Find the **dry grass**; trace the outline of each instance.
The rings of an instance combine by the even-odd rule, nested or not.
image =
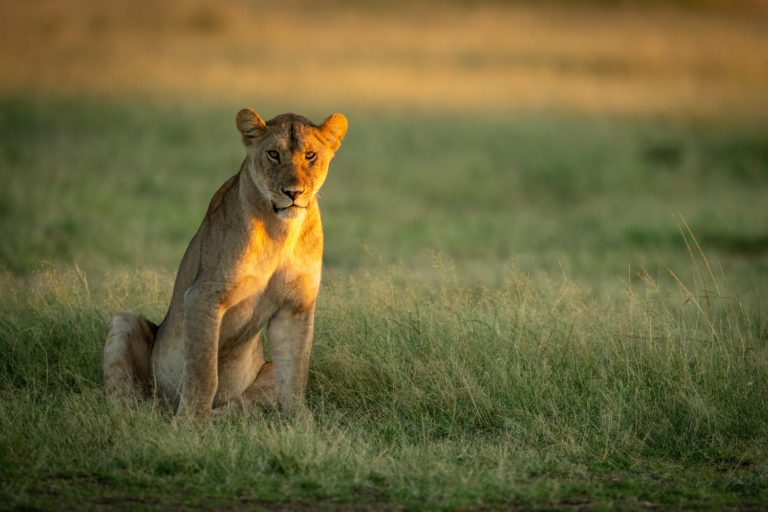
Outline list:
[[[84,0],[77,9],[60,2],[48,0],[37,2],[3,2],[0,6],[0,91],[13,92],[35,90],[48,94],[144,95],[237,100],[261,104],[331,108],[363,106],[443,108],[547,107],[603,111],[765,115],[768,111],[768,32],[764,29],[768,14],[757,1],[744,8],[603,7],[567,4],[492,4],[479,7],[438,3],[397,3],[392,7],[359,7],[331,2],[287,2],[278,6],[233,0],[214,3],[172,1],[160,3]]]

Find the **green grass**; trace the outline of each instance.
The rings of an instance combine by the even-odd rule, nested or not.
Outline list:
[[[350,129],[321,196],[326,236],[326,271],[318,306],[308,396],[311,417],[261,410],[202,423],[175,423],[151,403],[121,412],[104,400],[98,361],[110,313],[125,308],[160,321],[167,305],[176,266],[216,187],[238,168],[243,153],[232,121],[238,106],[188,105],[6,98],[0,102],[0,309],[0,509],[206,508],[232,510],[283,503],[295,508],[520,509],[756,509],[768,502],[768,326],[761,302],[768,281],[767,126],[715,121],[580,116],[537,112],[420,114],[349,112]]]

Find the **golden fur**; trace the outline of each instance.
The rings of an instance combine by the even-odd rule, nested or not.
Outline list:
[[[347,130],[346,117],[334,113],[318,127],[302,116],[284,113],[266,123],[250,108],[239,111],[236,122],[248,154],[238,173],[223,184],[213,197],[203,221],[181,261],[167,315],[158,327],[134,313],[119,313],[113,317],[105,345],[102,367],[107,394],[120,400],[144,397],[154,392],[180,416],[207,416],[213,411],[231,406],[245,407],[251,403],[278,404],[289,408],[303,403],[313,331],[314,308],[320,282],[323,236],[316,194],[324,182],[329,165]],[[265,327],[272,363],[265,363],[260,334]]]

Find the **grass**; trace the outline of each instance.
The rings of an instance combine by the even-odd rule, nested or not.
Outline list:
[[[762,283],[768,271],[764,257],[768,249],[768,214],[764,200],[768,141],[763,123],[747,123],[524,112],[506,114],[470,113],[424,113],[416,117],[390,113],[346,111],[353,126],[322,193],[327,241],[325,265],[327,273],[365,272],[405,262],[413,272],[429,272],[439,260],[471,279],[498,285],[510,263],[527,272],[561,273],[620,285],[628,270],[643,265],[656,278],[668,268],[685,275],[690,262],[674,218],[680,212],[708,251],[729,268],[729,279],[740,289]],[[231,118],[240,105],[189,107],[132,103],[32,100],[8,96],[0,101],[4,159],[0,203],[0,257],[8,270],[24,273],[39,267],[41,261],[76,262],[89,271],[120,265],[174,271],[215,189],[238,168],[244,155]],[[371,222],[386,211],[387,222]],[[280,112],[261,109],[266,117]],[[327,112],[310,114],[319,120]]]
[[[347,111],[351,127],[322,195],[326,240],[325,275],[318,306],[308,397],[311,418],[258,410],[201,424],[175,423],[151,403],[122,412],[105,402],[100,384],[99,357],[110,314],[124,308],[160,321],[168,304],[175,268],[216,187],[238,168],[242,154],[232,118],[238,107],[8,96],[0,101],[0,301],[0,395],[0,509],[244,509],[249,507],[415,509],[758,509],[768,501],[768,407],[768,326],[761,302],[766,286],[768,145],[764,124],[622,116],[591,116],[540,112],[383,114],[372,110]]]
[[[761,404],[767,388],[765,326],[759,326],[732,301],[704,313],[651,280],[626,292],[623,299],[609,306],[567,281],[536,282],[515,271],[500,289],[471,289],[442,279],[439,286],[369,283],[364,287],[334,280],[323,289],[309,391],[311,418],[287,418],[274,412],[255,410],[246,417],[229,416],[207,424],[174,423],[148,403],[126,413],[108,406],[101,393],[97,363],[109,310],[127,306],[158,316],[171,276],[113,273],[113,281],[96,290],[87,284],[82,273],[43,272],[25,280],[23,294],[14,278],[6,276],[3,319],[3,488],[6,505],[44,508],[135,506],[227,506],[288,500],[295,506],[326,500],[408,508],[539,507],[682,507],[741,508],[765,503],[765,439],[768,414]]]
[[[760,0],[529,2],[397,2],[391,7],[364,7],[334,0],[285,2],[271,7],[240,2],[85,2],[75,8],[50,2],[0,4],[0,510],[337,510],[646,510],[650,509],[759,510],[768,503],[768,325],[764,304],[768,282],[768,161],[766,9]],[[243,156],[233,114],[246,105],[268,118],[290,109],[319,120],[333,111],[346,113],[351,126],[321,195],[326,247],[307,397],[310,414],[295,416],[259,409],[200,423],[174,422],[152,402],[121,411],[105,401],[98,367],[109,315],[125,308],[159,322],[167,308],[176,267],[216,188],[238,168]]]
[[[585,2],[395,3],[394,7],[362,7],[332,0],[267,7],[228,0],[214,4],[81,2],[78,9],[47,2],[0,4],[0,361],[0,510],[295,510],[570,510],[647,509],[758,510],[768,504],[768,328],[763,305],[768,279],[768,146],[765,8],[759,0],[677,0],[673,2]],[[238,168],[243,155],[233,115],[247,105],[267,118],[290,109],[319,120],[336,109],[346,114],[351,126],[321,195],[326,246],[307,399],[311,414],[294,416],[258,409],[201,423],[174,422],[152,402],[118,410],[104,399],[98,365],[108,320],[115,310],[133,310],[159,322],[167,308],[176,267],[216,188]]]

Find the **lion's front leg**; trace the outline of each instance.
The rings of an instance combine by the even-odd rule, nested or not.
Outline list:
[[[271,318],[267,331],[267,340],[274,367],[275,377],[279,392],[279,400],[282,407],[286,409],[291,409],[303,405],[304,393],[308,377],[308,372],[313,333],[314,311],[314,303],[312,306],[302,311],[297,311],[292,307],[283,307]]]
[[[218,385],[218,356],[219,334],[223,312],[218,298],[199,293],[193,286],[185,295],[183,323],[183,339],[184,369],[180,399],[176,415],[177,417],[200,416],[210,416],[214,398]]]

